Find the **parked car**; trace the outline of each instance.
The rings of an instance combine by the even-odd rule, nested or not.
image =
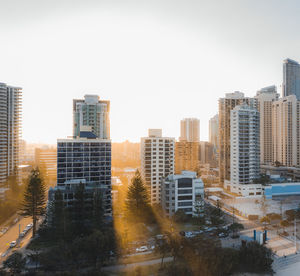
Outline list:
[[[26,234],[33,226],[33,224],[31,223],[29,224],[25,227],[24,231],[26,231]]]
[[[9,247],[12,248],[16,246],[17,242],[16,241],[12,241],[12,243],[11,241]]]
[[[33,227],[33,223],[31,223],[27,225],[26,228],[31,229]]]
[[[221,232],[220,234],[219,232],[219,236],[218,234],[219,238],[223,238],[228,236],[229,235],[223,232]]]
[[[197,231],[192,232],[196,235],[202,234],[204,232],[201,230]]]
[[[147,246],[142,246],[138,248],[136,248],[136,252],[146,252],[148,250]]]
[[[20,237],[24,237],[27,233],[28,232],[24,230],[20,233]]]
[[[3,235],[4,234],[9,230],[7,229],[9,228],[5,227],[1,229],[0,231]]]

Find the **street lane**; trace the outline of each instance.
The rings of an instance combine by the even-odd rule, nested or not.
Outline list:
[[[19,235],[19,224],[21,225],[20,227],[20,231],[22,232],[26,226],[28,224],[32,222],[32,219],[30,218],[22,218],[22,219],[10,228],[8,230],[4,235],[0,237],[0,261],[2,261],[1,255],[6,252],[9,248],[9,244],[10,242],[15,240],[16,241]],[[28,232],[25,237],[21,240],[21,247],[28,243],[29,240],[32,234],[32,231],[28,231]]]

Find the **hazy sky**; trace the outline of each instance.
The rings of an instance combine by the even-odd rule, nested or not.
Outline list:
[[[0,0],[0,82],[23,87],[23,138],[30,142],[55,143],[57,138],[63,138],[72,134],[72,98],[83,98],[84,94],[97,94],[103,99],[111,101],[111,137],[113,141],[122,141],[126,139],[137,141],[147,134],[147,128],[163,128],[163,135],[179,138],[180,119],[187,117],[196,117],[200,119],[200,138],[207,141],[208,133],[208,119],[217,113],[219,97],[223,97],[225,93],[239,90],[252,97],[260,87],[276,84],[281,93],[282,71],[282,61],[287,57],[300,61],[300,1],[280,0],[211,0],[203,1],[181,0],[137,0],[133,1],[71,0]]]

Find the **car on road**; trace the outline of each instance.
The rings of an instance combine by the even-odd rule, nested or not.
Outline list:
[[[24,237],[27,233],[28,232],[24,230],[20,233],[20,237]]]
[[[144,252],[148,251],[148,247],[146,246],[142,246],[138,248],[136,248],[136,252]]]
[[[4,234],[8,231],[8,227],[5,227],[1,229],[0,231],[3,235]]]
[[[33,226],[33,224],[31,223],[27,225],[23,231],[24,232],[25,230],[26,234]]]
[[[26,228],[31,229],[33,227],[33,223],[31,223],[27,225]]]
[[[12,241],[12,243],[11,241],[9,247],[12,248],[16,246],[17,242],[16,241]]]

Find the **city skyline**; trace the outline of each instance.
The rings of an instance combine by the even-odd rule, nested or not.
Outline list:
[[[179,138],[178,122],[183,118],[190,117],[200,118],[200,140],[208,140],[208,120],[217,113],[216,101],[226,93],[241,91],[247,96],[253,96],[259,88],[276,84],[281,95],[282,71],[282,61],[287,58],[300,60],[299,41],[293,34],[299,21],[298,14],[300,4],[294,1],[288,1],[283,4],[279,1],[227,1],[223,3],[216,1],[129,1],[115,5],[109,1],[71,1],[54,1],[41,3],[31,0],[24,3],[17,1],[2,1],[3,15],[0,20],[0,29],[4,42],[0,47],[2,53],[1,82],[22,87],[24,92],[23,139],[29,142],[41,142],[55,144],[57,139],[72,135],[72,99],[80,98],[85,94],[98,94],[100,99],[110,100],[112,106],[111,113],[111,137],[114,142],[129,140],[135,142],[147,134],[147,128],[162,128],[167,136]],[[285,20],[285,15],[289,15],[289,20]]]

